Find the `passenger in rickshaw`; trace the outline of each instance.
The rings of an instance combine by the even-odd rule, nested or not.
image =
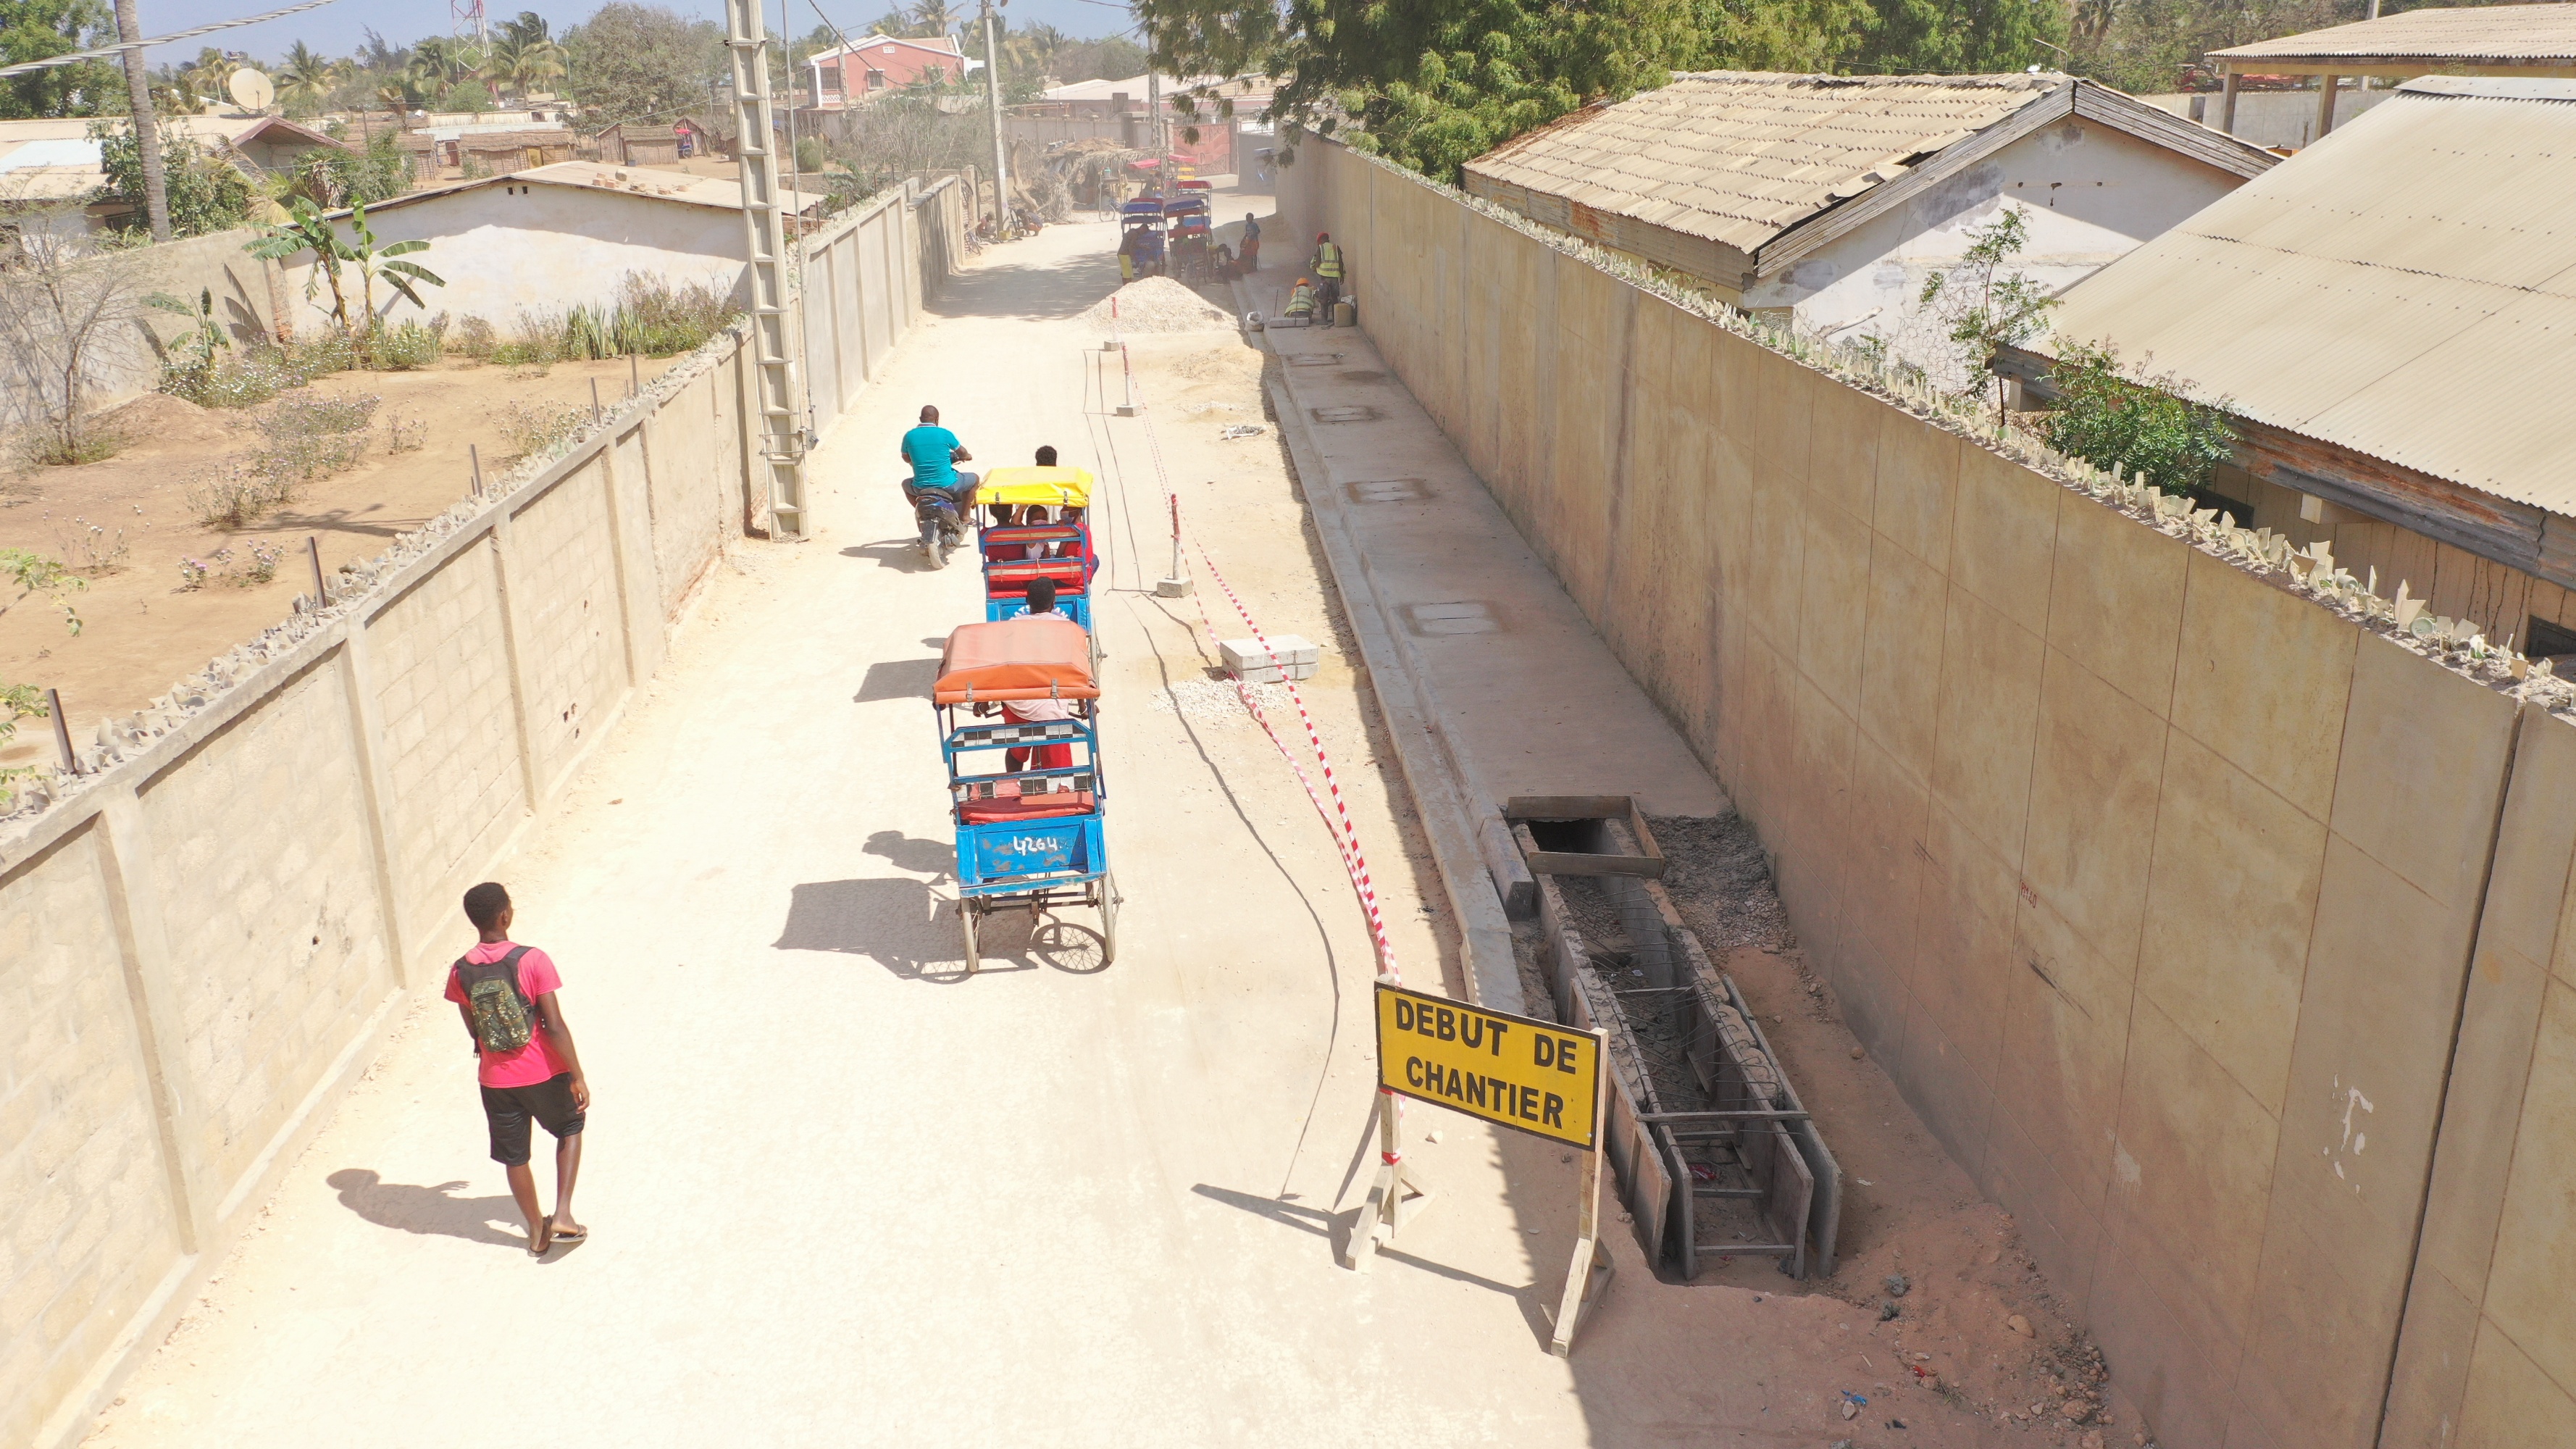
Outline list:
[[[983,551],[987,560],[998,562],[1015,562],[1027,558],[1027,545],[1018,543],[995,543],[985,545]],[[1021,521],[1018,508],[1009,504],[989,505],[990,520],[987,526],[993,528],[1007,528],[1017,526]]]
[[[1015,774],[1031,768],[1040,770],[1070,768],[1073,764],[1071,743],[1057,743],[1005,749],[1005,771]],[[1069,704],[1051,699],[1003,701],[999,706],[1006,721],[1022,724],[1071,719],[1075,717]],[[1008,617],[1067,618],[1056,607],[1056,588],[1053,580],[1041,577],[1030,581],[1024,606]],[[973,705],[975,715],[986,715],[995,707],[988,702]]]

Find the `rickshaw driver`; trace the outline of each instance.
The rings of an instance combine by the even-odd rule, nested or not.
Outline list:
[[[903,434],[899,452],[912,469],[912,478],[902,485],[908,502],[915,501],[922,490],[936,489],[947,493],[963,516],[969,513],[980,480],[977,474],[956,470],[954,463],[973,460],[971,454],[953,432],[939,425],[939,409],[934,405],[925,405],[919,413],[919,425]]]

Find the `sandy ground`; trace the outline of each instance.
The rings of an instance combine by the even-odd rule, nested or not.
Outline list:
[[[317,483],[256,526],[235,532],[197,523],[184,501],[189,485],[222,460],[261,445],[252,410],[209,410],[156,394],[135,401],[116,413],[131,442],[113,457],[87,466],[0,472],[0,548],[27,548],[78,567],[84,520],[122,538],[126,553],[115,568],[90,574],[72,600],[85,625],[76,638],[38,597],[0,613],[0,681],[60,689],[77,743],[86,743],[97,719],[135,711],[204,663],[287,616],[294,595],[311,589],[305,539],[319,539],[324,570],[381,553],[396,535],[415,529],[470,491],[469,446],[478,448],[488,474],[510,449],[493,420],[511,400],[589,406],[593,381],[609,406],[625,398],[632,374],[622,360],[554,365],[544,376],[454,361],[418,372],[343,373],[315,380],[303,392],[333,397],[380,396],[365,454],[353,469]],[[180,589],[179,561],[229,546],[241,557],[256,539],[288,550],[275,578],[266,584]],[[55,749],[44,721],[26,721],[0,756],[0,766],[53,762]],[[418,448],[390,452],[390,423],[426,424]],[[676,360],[640,359],[637,370],[647,382]]]
[[[1150,584],[1169,568],[1166,477],[1192,530],[1265,627],[1326,645],[1307,698],[1337,761],[1409,981],[1458,987],[1438,893],[1274,438],[1221,441],[1226,423],[1259,421],[1258,356],[1227,332],[1140,340],[1132,352],[1155,425],[1110,416],[1124,383],[1076,315],[1114,285],[1110,227],[1070,225],[986,253],[814,459],[818,541],[735,549],[649,693],[500,872],[520,899],[520,936],[553,951],[596,1096],[579,1207],[593,1239],[532,1263],[483,1140],[466,1045],[446,1006],[424,1003],[297,1163],[211,1288],[98,1424],[93,1445],[444,1444],[506,1431],[568,1444],[732,1443],[1898,1445],[2073,1444],[2075,1435],[2008,1429],[1897,1376],[1888,1324],[1828,1294],[1656,1284],[1624,1236],[1608,1240],[1619,1274],[1568,1363],[1543,1351],[1571,1240],[1575,1164],[1563,1149],[1418,1106],[1406,1121],[1438,1203],[1367,1276],[1333,1261],[1360,1194],[1371,1090],[1367,936],[1324,829],[1262,733],[1208,700],[1207,572],[1196,600],[1155,600]],[[923,571],[894,482],[894,436],[933,400],[986,465],[1051,442],[1100,475],[1110,846],[1125,900],[1118,962],[1100,971],[1071,932],[988,941],[985,972],[962,976],[943,792],[925,692],[941,637],[979,611],[973,570]],[[2020,1342],[1997,1320],[1958,1342],[1998,1354]],[[494,1402],[495,1362],[518,1391]]]

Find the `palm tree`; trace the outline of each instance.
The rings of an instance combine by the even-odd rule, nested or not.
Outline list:
[[[915,26],[915,34],[925,38],[944,38],[953,33],[958,26],[959,16],[948,0],[916,0],[908,12]]]
[[[290,107],[308,112],[318,111],[329,94],[340,83],[342,72],[340,64],[316,54],[304,41],[298,40],[291,48],[276,78],[279,98]]]
[[[515,18],[501,22],[501,31],[506,39],[519,45],[552,44],[549,23],[535,11],[522,11]]]
[[[495,44],[479,74],[496,89],[524,96],[544,82],[565,75],[564,54],[561,47],[546,38],[524,41],[506,35]]]
[[[426,104],[420,87],[407,69],[402,73],[388,76],[375,92],[375,99],[396,118],[399,129],[408,131],[410,113]]]

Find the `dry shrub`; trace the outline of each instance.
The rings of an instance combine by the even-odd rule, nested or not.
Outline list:
[[[573,438],[587,421],[585,410],[567,404],[514,401],[504,407],[499,426],[515,457],[525,457],[554,451]]]

